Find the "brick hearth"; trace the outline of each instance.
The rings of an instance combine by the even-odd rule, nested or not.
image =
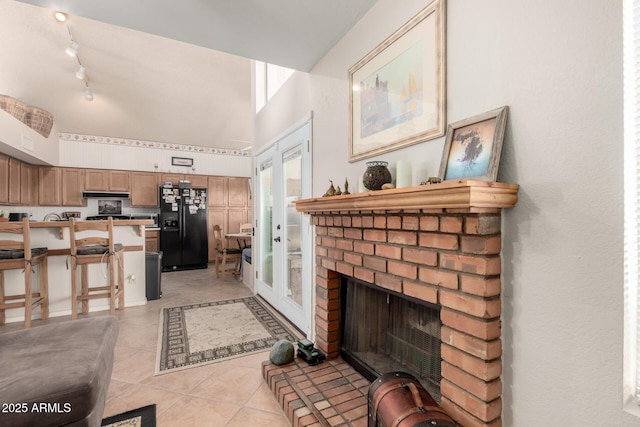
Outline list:
[[[351,276],[387,289],[441,306],[442,336],[441,352],[442,356],[441,406],[461,425],[467,427],[501,427],[502,393],[501,375],[502,369],[500,278],[501,266],[501,208],[514,206],[518,185],[462,181],[431,186],[384,191],[361,195],[311,199],[298,202],[298,210],[311,214],[316,234],[316,299],[315,344],[332,358],[337,357],[340,349],[340,275]]]

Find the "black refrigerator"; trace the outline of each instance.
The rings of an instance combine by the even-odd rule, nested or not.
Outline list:
[[[207,268],[208,262],[207,198],[207,190],[203,188],[172,188],[160,187],[160,247],[163,254],[162,261],[162,271],[168,271],[203,268]]]

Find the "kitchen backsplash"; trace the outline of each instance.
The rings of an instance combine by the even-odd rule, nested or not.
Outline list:
[[[10,212],[27,212],[31,214],[31,220],[38,221],[42,221],[47,214],[54,213],[60,215],[64,212],[70,211],[75,212],[80,212],[80,217],[83,219],[89,216],[93,216],[98,215],[98,199],[87,199],[87,206],[83,207],[73,206],[74,207],[54,206],[0,206],[0,210],[6,210]],[[159,208],[131,208],[129,199],[122,199],[122,215],[145,215],[159,212]]]

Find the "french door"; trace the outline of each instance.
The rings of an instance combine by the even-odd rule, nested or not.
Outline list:
[[[296,211],[294,201],[311,196],[311,121],[309,120],[289,133],[257,157],[256,164],[257,201],[255,218],[257,218],[256,243],[257,255],[253,264],[258,267],[256,278],[257,292],[301,330],[308,333],[311,323],[312,277],[311,273],[312,241],[309,218]]]

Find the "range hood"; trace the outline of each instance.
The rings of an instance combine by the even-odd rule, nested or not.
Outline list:
[[[84,191],[82,194],[84,198],[89,198],[112,199],[130,199],[130,193],[126,192],[120,192],[98,191]]]

